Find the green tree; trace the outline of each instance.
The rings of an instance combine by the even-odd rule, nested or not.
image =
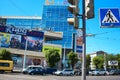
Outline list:
[[[60,58],[60,55],[58,51],[54,49],[52,49],[48,50],[48,51],[45,55],[45,57],[49,67],[55,67],[55,65],[58,61],[59,63]]]
[[[11,52],[5,49],[1,49],[0,52],[0,60],[12,60]]]
[[[91,60],[89,53],[87,56],[86,54],[86,65],[87,69],[89,69]]]
[[[100,69],[103,68],[104,59],[103,56],[97,56],[93,58],[93,64],[95,65],[96,69]]]
[[[116,56],[112,54],[108,54],[106,57],[108,63],[108,61],[116,60]],[[114,68],[116,66],[112,66],[108,65],[109,68]]]
[[[72,67],[73,70],[75,64],[77,63],[78,59],[78,58],[77,54],[71,51],[71,53],[70,51],[67,55],[69,60]]]
[[[118,62],[118,69],[120,69],[120,54],[117,54],[115,55]]]
[[[113,60],[117,60],[116,59],[115,55],[111,54],[108,54],[107,57],[107,61]]]

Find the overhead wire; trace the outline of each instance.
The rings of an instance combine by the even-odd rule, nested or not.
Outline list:
[[[28,13],[20,7],[12,0],[8,0],[12,5],[24,14],[28,15]]]

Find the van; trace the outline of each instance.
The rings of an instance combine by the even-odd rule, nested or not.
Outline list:
[[[0,72],[3,73],[6,71],[11,71],[12,73],[13,69],[13,61],[9,60],[0,60]]]

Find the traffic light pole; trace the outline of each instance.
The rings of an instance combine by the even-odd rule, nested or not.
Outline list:
[[[94,0],[82,0],[82,14],[83,15],[79,14],[79,5],[78,7],[79,0],[68,0],[68,1],[71,5],[72,6],[68,6],[68,10],[73,14],[74,14],[74,18],[68,18],[67,20],[70,25],[74,25],[74,28],[78,29],[79,27],[79,23],[78,25],[79,21],[78,18],[82,17],[82,24],[83,38],[83,46],[82,61],[82,80],[86,80],[86,18],[89,19],[94,18]]]
[[[82,61],[82,80],[86,80],[86,23],[85,10],[85,0],[82,0],[82,22],[83,36],[83,48]]]

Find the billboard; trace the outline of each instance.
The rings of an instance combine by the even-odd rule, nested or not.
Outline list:
[[[112,61],[108,61],[108,65],[113,66],[118,66],[118,61],[116,60],[110,60]]]
[[[27,50],[37,51],[40,51],[41,53],[42,49],[43,41],[44,37],[44,33],[39,31],[31,31],[26,29],[13,27],[9,26],[0,26],[0,39],[1,47],[3,47],[10,48],[8,47],[12,48],[25,49],[25,46],[28,46],[27,47]],[[26,41],[27,43],[27,45],[26,45]]]
[[[12,48],[20,48],[21,40],[21,35],[11,34],[10,35],[10,43],[9,47]]]
[[[43,39],[44,38],[38,37],[34,37],[26,36],[22,36],[22,37],[21,41],[22,39],[21,44],[21,48],[24,49],[25,49],[26,44],[25,46],[27,40],[27,50],[40,51],[41,52],[42,51]]]
[[[1,33],[0,31],[0,45],[1,47],[5,47],[8,48],[9,46],[10,38],[10,34],[6,33]]]
[[[45,53],[50,49],[54,49],[58,51],[61,56],[62,51],[61,47],[54,46],[50,45],[52,46],[48,45],[44,45],[42,51],[44,53]]]

